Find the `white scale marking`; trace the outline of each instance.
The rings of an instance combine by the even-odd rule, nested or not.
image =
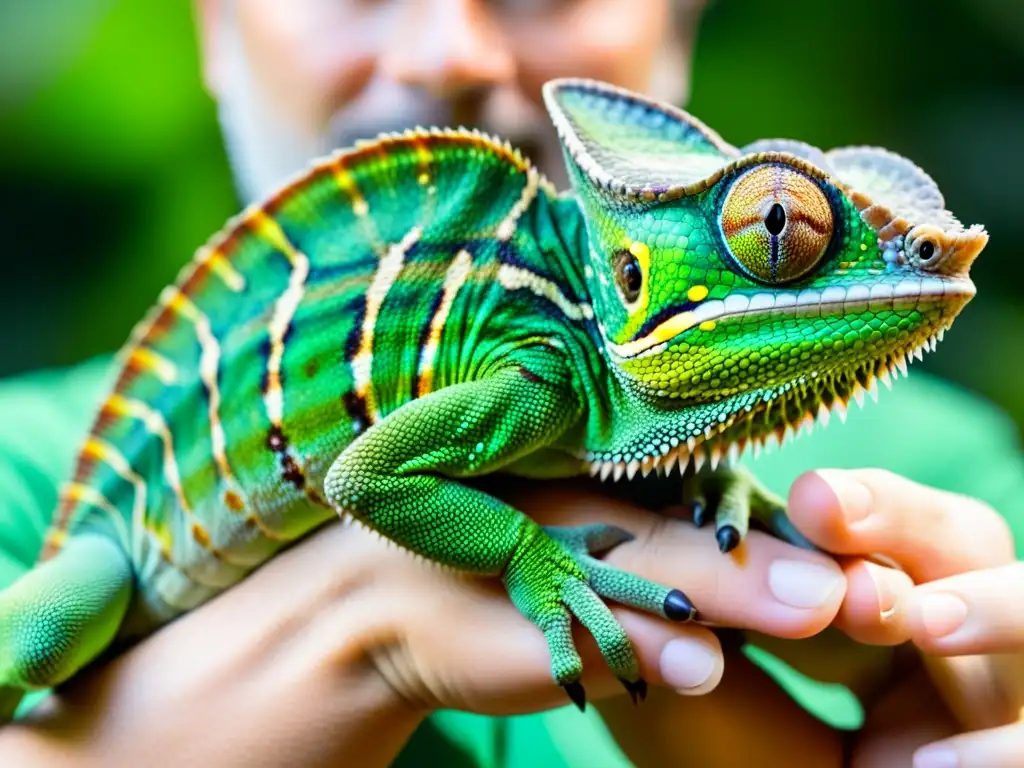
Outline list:
[[[472,265],[472,257],[465,249],[459,251],[455,258],[447,269],[442,287],[442,297],[438,308],[431,320],[428,339],[422,350],[418,371],[418,387],[417,396],[421,396],[431,391],[435,360],[443,330],[457,294],[468,278]]]
[[[497,239],[503,242],[509,240],[514,233],[518,221],[537,195],[539,183],[539,173],[531,167],[527,171],[527,179],[520,198],[503,221],[499,225],[496,232]]]
[[[419,239],[422,232],[419,226],[412,228],[401,240],[398,244],[391,245],[380,261],[365,298],[366,303],[359,348],[351,361],[356,393],[365,400],[370,421],[375,421],[380,415],[373,397],[371,375],[373,352],[374,327],[381,308],[388,293],[396,281],[403,267],[406,253]]]
[[[555,282],[527,269],[503,263],[498,270],[498,281],[503,288],[510,291],[525,289],[553,303],[564,315],[574,320],[590,319],[594,317],[592,308],[588,303],[584,302],[577,303],[569,300]]]

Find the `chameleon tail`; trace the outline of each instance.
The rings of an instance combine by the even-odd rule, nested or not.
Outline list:
[[[9,721],[25,691],[51,687],[64,681],[99,655],[113,639],[127,610],[133,587],[132,568],[127,555],[115,541],[95,534],[70,537],[66,545],[55,557],[39,564],[0,593],[0,723]]]

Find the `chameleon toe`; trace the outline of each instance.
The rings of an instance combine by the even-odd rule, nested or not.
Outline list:
[[[706,514],[707,510],[704,504],[699,501],[694,501],[692,504],[692,517],[694,525],[699,528],[705,524],[706,520]]]
[[[687,596],[678,589],[674,589],[667,594],[664,601],[664,612],[667,617],[674,621],[689,621],[695,618],[697,611],[695,607]]]
[[[638,705],[646,699],[648,688],[648,684],[643,678],[639,678],[635,681],[630,681],[620,678],[620,681],[630,696],[635,706]]]
[[[739,545],[741,538],[738,530],[733,525],[725,525],[718,529],[715,534],[720,551],[724,554],[730,552]]]
[[[711,630],[718,638],[724,652],[740,652],[747,643],[747,637],[745,632],[741,629],[725,627],[716,627]]]
[[[585,712],[586,708],[586,697],[585,690],[581,683],[577,681],[562,684],[562,686],[571,700],[581,712]]]

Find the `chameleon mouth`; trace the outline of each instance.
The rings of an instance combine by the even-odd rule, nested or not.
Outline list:
[[[855,366],[821,374],[811,373],[771,392],[755,391],[732,396],[736,403],[729,418],[703,426],[703,431],[684,440],[674,439],[662,443],[659,453],[615,461],[590,452],[583,457],[591,475],[618,480],[624,476],[631,479],[638,473],[645,477],[652,472],[668,476],[674,469],[684,474],[692,462],[696,473],[708,462],[713,471],[722,461],[735,462],[750,448],[755,459],[765,448],[780,447],[804,432],[810,433],[816,423],[827,427],[833,413],[845,422],[851,400],[862,408],[867,395],[877,402],[879,381],[891,390],[893,379],[908,375],[908,365],[923,358],[924,353],[933,352],[955,319],[957,312],[944,314],[941,322],[881,356]],[[940,292],[917,292],[915,299],[963,297],[965,303],[975,291],[970,281],[924,280],[914,283],[941,284]],[[898,298],[894,295],[885,306],[889,307]],[[787,312],[797,305],[786,305]],[[820,300],[816,306],[827,306]],[[834,300],[833,306],[843,306]]]
[[[878,283],[870,287],[866,285],[832,286],[819,290],[765,292],[752,295],[732,294],[723,299],[709,300],[692,309],[684,310],[670,317],[643,336],[621,344],[605,339],[606,348],[617,362],[638,359],[663,352],[677,337],[704,323],[746,316],[795,315],[818,316],[834,312],[853,313],[867,311],[913,310],[923,305],[958,298],[964,303],[974,296],[976,290],[971,280],[922,276],[903,279],[897,283]]]

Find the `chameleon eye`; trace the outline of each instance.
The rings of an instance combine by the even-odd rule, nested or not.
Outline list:
[[[741,176],[735,181],[724,202],[720,218],[721,231],[730,254],[744,272],[755,279],[772,284],[789,282],[806,274],[818,264],[832,237],[834,226],[832,208],[822,189],[806,175],[786,166],[774,164],[757,167]]]
[[[926,270],[935,269],[943,260],[945,253],[941,244],[942,233],[934,227],[925,225],[916,228],[907,234],[905,248],[910,257],[911,264]]]
[[[627,303],[634,303],[639,296],[643,281],[643,273],[637,258],[629,251],[620,251],[615,255],[614,267],[615,279],[622,294]]]

